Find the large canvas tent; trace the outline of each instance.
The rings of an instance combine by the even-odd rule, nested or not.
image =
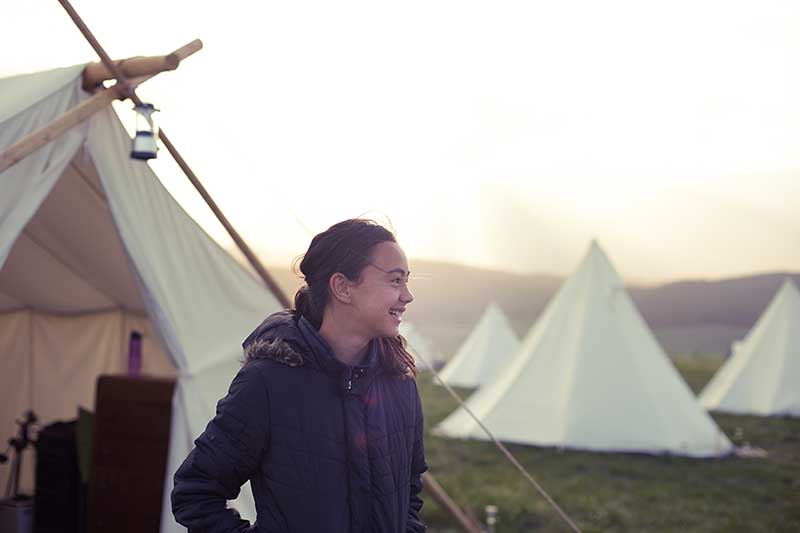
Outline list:
[[[730,452],[733,446],[700,405],[658,344],[628,295],[620,278],[597,243],[593,242],[581,264],[559,290],[522,342],[513,359],[490,384],[485,385],[468,399],[467,405],[500,440],[517,443],[603,451],[665,453],[696,457],[718,456]],[[488,439],[464,408],[459,408],[436,427],[439,435],[461,438]]]
[[[704,389],[699,398],[702,405],[710,410],[733,413],[769,416],[780,415],[800,416],[800,292],[791,280],[787,278],[762,315],[742,342],[735,343],[732,355],[718,371]]]
[[[514,354],[519,345],[519,340],[505,315],[496,303],[492,302],[486,309],[474,328],[455,354],[439,373],[440,378],[449,385],[463,387],[478,387],[491,381],[502,366],[509,361],[510,356]]]
[[[16,433],[14,419],[31,407],[44,423],[75,417],[78,405],[93,409],[96,376],[125,369],[129,332],[136,330],[144,333],[143,372],[176,377],[167,472],[174,472],[206,424],[240,364],[242,339],[269,313],[279,308],[276,298],[205,233],[172,198],[146,163],[129,159],[130,139],[110,106],[50,142],[0,174],[0,355],[3,360],[0,376],[0,438]],[[82,66],[0,79],[0,150],[47,124],[88,97],[81,89]],[[161,532],[185,530],[174,522],[170,508],[171,475],[166,475]],[[251,519],[255,514],[249,488],[244,489],[237,506]]]

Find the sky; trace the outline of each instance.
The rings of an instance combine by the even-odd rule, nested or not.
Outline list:
[[[759,272],[800,271],[800,4],[793,1],[607,1],[517,2],[423,1],[255,2],[74,0],[74,6],[113,58],[165,54],[198,37],[205,47],[176,69],[142,85],[137,94],[158,106],[160,123],[236,228],[268,264],[283,264],[304,251],[313,234],[342,219],[366,214],[392,226],[409,256],[519,272],[567,274],[575,267],[595,237],[625,279],[639,282],[729,277]],[[0,22],[0,50],[0,76],[43,70],[97,59],[56,0],[32,0],[5,4]],[[178,202],[226,248],[231,242],[164,149],[152,165]],[[126,125],[134,122],[129,102],[115,106]]]

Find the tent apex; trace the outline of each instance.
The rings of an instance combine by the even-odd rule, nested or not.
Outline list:
[[[791,291],[796,293],[800,296],[800,291],[795,283],[791,277],[787,275],[784,280],[781,286],[781,291]]]

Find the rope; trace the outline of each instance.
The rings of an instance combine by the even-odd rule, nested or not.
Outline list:
[[[459,394],[442,379],[427,358],[415,349],[413,354],[422,360],[425,364],[433,373],[436,379],[472,418],[489,437],[496,446],[520,473],[539,493],[551,506],[570,527],[575,533],[581,533],[581,531],[575,523],[562,509],[544,489],[527,471],[524,467],[513,455],[492,433],[475,414],[471,411]]]

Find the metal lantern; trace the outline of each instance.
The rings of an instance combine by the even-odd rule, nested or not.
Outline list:
[[[151,104],[147,103],[143,103],[135,106],[136,118],[136,133],[132,143],[131,157],[135,159],[146,160],[156,158],[158,129],[156,124],[154,115],[158,110]]]

